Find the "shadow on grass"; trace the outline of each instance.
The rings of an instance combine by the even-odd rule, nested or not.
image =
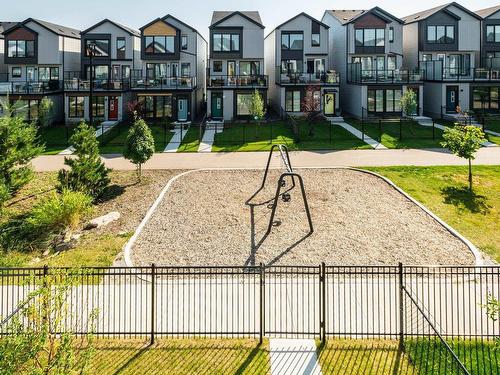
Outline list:
[[[244,340],[222,339],[218,340],[204,339],[187,340],[173,339],[171,340],[160,340],[155,344],[151,346],[143,341],[98,341],[96,347],[96,354],[92,362],[91,373],[108,374],[265,374],[269,373],[270,360],[267,345],[260,345],[256,340]]]
[[[444,203],[454,205],[459,209],[468,211],[472,213],[477,213],[485,215],[490,212],[491,207],[488,203],[487,197],[477,194],[473,191],[471,192],[468,188],[464,186],[460,187],[449,186],[441,189],[441,193],[444,198]]]

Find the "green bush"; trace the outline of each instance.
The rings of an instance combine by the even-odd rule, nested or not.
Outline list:
[[[3,181],[0,181],[0,213],[4,203],[10,198],[10,193],[8,188]]]
[[[68,170],[61,170],[58,177],[59,181],[59,191],[65,189],[82,192],[90,196],[95,200],[101,196],[110,182],[108,175],[109,171],[101,160],[99,153],[99,145],[93,128],[89,127],[86,123],[82,122],[71,138],[70,141],[75,151],[76,158],[65,158],[65,164],[71,168]]]

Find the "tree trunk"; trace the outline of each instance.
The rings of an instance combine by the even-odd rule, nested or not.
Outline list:
[[[469,189],[472,193],[473,189],[473,185],[472,170],[472,165],[470,157],[468,161],[469,167]]]
[[[137,175],[138,173],[138,181],[141,182],[142,174],[142,165],[140,162],[138,165]]]

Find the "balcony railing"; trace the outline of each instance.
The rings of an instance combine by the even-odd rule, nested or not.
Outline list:
[[[284,85],[305,85],[309,84],[326,85],[338,85],[340,82],[340,77],[339,73],[335,72],[308,73],[280,73],[280,67],[276,67],[276,83]]]
[[[348,83],[370,83],[391,84],[418,83],[423,80],[423,70],[417,70],[398,69],[390,70],[362,70],[360,64],[354,63],[356,64],[348,64]]]
[[[93,91],[123,91],[129,89],[130,85],[130,79],[115,80],[103,79],[96,79],[92,81],[93,85]],[[73,78],[71,79],[66,79],[64,82],[64,89],[67,91],[90,91],[90,80],[86,79]]]
[[[52,80],[48,81],[22,81],[0,82],[0,94],[41,94],[57,92],[62,90],[63,85],[62,81],[56,80]]]
[[[156,78],[152,79],[139,77],[140,78],[133,78],[131,81],[131,88],[141,90],[161,90],[168,89],[166,90],[179,89],[179,90],[186,89],[191,89],[196,88],[197,84],[196,77],[172,77]]]
[[[424,80],[429,81],[463,82],[489,82],[493,81],[500,82],[500,68],[486,68],[444,67],[442,61],[427,61],[420,63],[421,67],[424,67]]]
[[[207,78],[207,87],[214,88],[223,88],[221,87],[237,88],[241,87],[246,88],[264,88],[268,86],[268,75],[244,75],[236,76],[212,75]]]

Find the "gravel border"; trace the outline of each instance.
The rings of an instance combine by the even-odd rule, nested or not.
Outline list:
[[[124,257],[126,265],[133,267],[134,263],[132,260],[132,250],[137,240],[149,221],[150,221],[159,205],[160,205],[174,183],[185,176],[198,172],[229,171],[251,171],[260,172],[262,171],[254,168],[242,168],[238,169],[228,168],[210,168],[208,169],[203,169],[191,170],[177,175],[169,181],[147,213],[132,237],[125,246],[124,251]],[[421,209],[437,223],[466,246],[470,251],[474,257],[476,265],[482,265],[482,258],[479,251],[471,243],[429,210],[410,196],[388,179],[373,172],[355,168],[345,167],[335,167],[331,168],[300,168],[300,170],[348,170],[362,173],[373,176],[382,180],[407,199]]]

